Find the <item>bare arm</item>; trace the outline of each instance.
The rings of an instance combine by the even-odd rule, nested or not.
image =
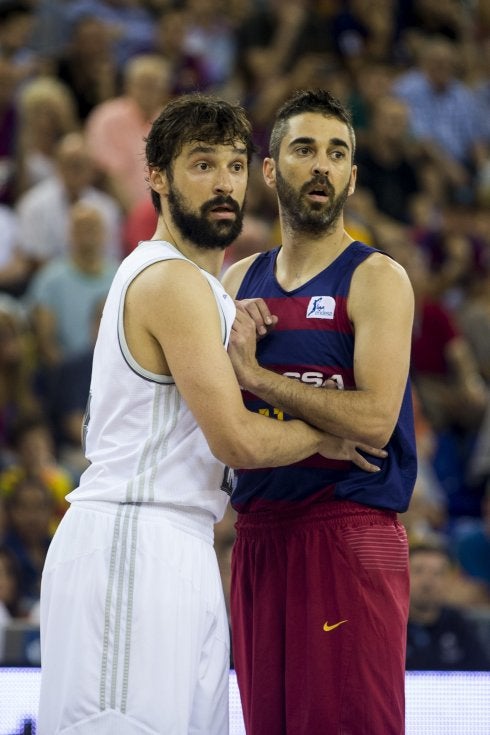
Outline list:
[[[220,325],[215,299],[208,283],[193,265],[180,261],[168,261],[151,266],[141,273],[130,286],[126,300],[125,319],[131,351],[140,364],[154,372],[172,375],[179,390],[203,432],[214,455],[228,466],[248,468],[283,465],[300,460],[322,449],[323,437],[322,433],[300,421],[279,422],[251,412],[245,408],[231,362],[221,340]]]
[[[240,384],[269,403],[330,433],[353,440],[358,439],[375,446],[384,446],[391,436],[399,413],[408,374],[413,316],[413,292],[405,271],[391,259],[379,254],[369,257],[354,273],[348,302],[349,314],[355,330],[354,371],[357,391],[331,391],[319,390],[260,367],[255,358],[255,348],[251,333],[245,333],[238,319],[232,335],[230,353]]]

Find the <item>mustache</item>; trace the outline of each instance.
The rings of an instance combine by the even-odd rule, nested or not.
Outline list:
[[[240,206],[236,200],[229,196],[220,195],[204,203],[201,207],[201,213],[204,215],[216,207],[221,206],[225,206],[230,208],[235,214],[239,214],[240,210]]]
[[[301,187],[301,193],[309,191],[316,186],[323,188],[325,188],[329,196],[329,197],[333,198],[335,194],[335,189],[329,181],[327,177],[322,175],[320,175],[313,178],[308,182]]]

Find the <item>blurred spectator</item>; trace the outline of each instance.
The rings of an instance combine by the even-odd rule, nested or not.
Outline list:
[[[124,68],[124,94],[120,96],[97,105],[87,119],[85,129],[89,148],[96,163],[109,179],[111,190],[126,212],[149,194],[144,163],[144,140],[149,131],[151,125],[170,95],[170,66],[165,58],[154,55],[133,57]]]
[[[479,516],[480,490],[468,477],[468,464],[483,417],[489,405],[487,389],[469,344],[460,331],[450,311],[439,301],[433,299],[428,289],[430,277],[424,255],[416,246],[387,240],[384,244],[386,251],[405,267],[413,286],[415,298],[415,311],[412,344],[411,373],[414,386],[420,399],[422,409],[434,431],[435,447],[432,463],[435,473],[445,492],[449,522],[461,515]]]
[[[80,19],[88,16],[97,17],[104,23],[111,34],[114,42],[114,56],[118,69],[122,69],[129,59],[135,56],[146,53],[151,49],[153,34],[153,17],[145,2],[138,0],[70,0],[69,4],[64,2],[64,17],[69,31]]]
[[[354,71],[370,62],[390,62],[395,54],[398,31],[396,13],[398,5],[394,0],[350,0],[350,2],[340,4],[341,8],[332,20],[332,34],[335,41],[337,53],[347,67]]]
[[[413,0],[409,3],[404,4],[407,11],[405,19],[405,35],[418,37],[422,34],[428,38],[443,37],[451,41],[462,43],[466,38],[471,28],[469,6],[456,0],[439,0],[438,4],[430,0]],[[411,40],[412,45],[417,43],[417,38]]]
[[[482,500],[482,514],[480,519],[461,519],[453,531],[455,556],[461,567],[468,576],[484,584],[490,597],[490,490],[489,473],[487,477],[487,488]]]
[[[370,122],[363,140],[356,149],[356,162],[358,166],[357,187],[365,187],[372,193],[377,207],[383,214],[401,222],[409,223],[411,211],[411,202],[413,195],[420,191],[420,186],[417,176],[417,161],[409,135],[408,120],[408,108],[402,101],[394,97],[385,96],[378,99],[374,104]]]
[[[80,121],[77,115],[74,96],[70,88],[55,78],[41,75],[22,86],[18,96],[17,164],[16,175],[16,193],[17,197],[29,188],[54,174],[56,166],[56,152],[58,144],[66,134],[76,131],[80,128]]]
[[[33,359],[32,338],[24,312],[17,301],[3,293],[0,297],[0,469],[9,459],[8,447],[11,442],[13,427],[20,418],[30,413],[42,409],[34,387],[34,379],[35,363]]]
[[[440,210],[438,219],[424,227],[417,227],[414,232],[414,238],[426,257],[427,264],[430,271],[427,283],[428,290],[432,298],[443,301],[455,314],[459,313],[461,306],[479,275],[486,266],[485,259],[489,257],[485,252],[488,246],[488,234],[487,244],[477,228],[477,212],[473,206],[446,202]]]
[[[480,113],[482,123],[484,126],[485,139],[488,145],[490,145],[490,35],[483,40],[482,44],[474,45],[475,54],[473,70],[475,78],[473,82],[473,87]],[[489,157],[482,173],[482,180],[488,175],[490,161]],[[490,187],[490,183],[487,180],[486,185]],[[489,197],[486,201],[490,201]],[[482,181],[482,184],[486,183]],[[490,189],[488,193],[490,195]]]
[[[233,71],[235,64],[236,46],[233,27],[226,12],[223,0],[187,0],[186,4],[187,22],[183,40],[183,50],[192,57],[199,59],[200,69],[202,73],[201,84],[205,90],[214,90],[227,82]]]
[[[106,230],[106,242],[107,251],[112,257],[119,258],[121,250],[121,213],[117,202],[107,194],[94,186],[95,168],[83,136],[79,133],[71,133],[64,137],[57,146],[56,153],[57,168],[54,174],[30,189],[18,200],[16,208],[19,218],[21,250],[36,267],[46,263],[55,256],[67,254],[70,206],[78,201],[89,203],[98,208],[104,219]]]
[[[105,224],[99,209],[89,202],[78,202],[72,206],[69,212],[69,231],[66,257],[55,258],[39,270],[32,279],[26,297],[26,302],[30,311],[41,365],[50,368],[59,364],[63,359],[83,353],[92,347],[92,336],[91,319],[95,308],[106,295],[118,266],[118,262],[108,258],[105,249]]]
[[[262,76],[269,78],[280,77],[288,73],[302,57],[309,54],[322,55],[325,63],[336,61],[334,54],[334,43],[331,26],[333,10],[328,4],[303,0],[272,0],[267,3],[249,3],[249,12],[243,15],[236,32],[237,46],[237,64],[245,70],[247,87]]]
[[[27,614],[39,599],[41,575],[48,547],[52,536],[51,529],[53,510],[53,502],[51,494],[43,482],[37,478],[24,478],[17,483],[6,498],[7,528],[4,540],[4,544],[15,556],[21,570],[21,612]]]
[[[17,141],[16,137],[18,124],[15,97],[17,86],[17,77],[15,69],[11,61],[0,56],[0,203],[10,204],[14,202],[16,151]]]
[[[1,0],[0,5],[0,56],[11,61],[15,67],[17,80],[21,81],[40,72],[42,68],[41,60],[35,52],[30,43],[35,20],[34,8],[31,2],[19,0]]]
[[[471,290],[467,294],[458,311],[457,315],[458,323],[462,332],[472,348],[480,372],[490,389],[490,270],[475,274]]]
[[[240,94],[252,120],[255,138],[261,154],[268,155],[267,147],[271,120],[277,108],[294,89],[305,87],[326,87],[343,99],[336,82],[344,83],[347,77],[345,71],[340,68],[334,53],[331,26],[332,8],[327,4],[302,0],[273,0],[265,4],[250,4],[248,13],[242,13],[236,27],[237,61],[232,84],[240,88]]]
[[[481,422],[487,403],[487,395],[484,381],[478,370],[478,366],[469,344],[460,332],[452,315],[441,302],[432,299],[429,292],[430,275],[422,253],[415,247],[396,250],[395,258],[406,268],[415,293],[415,311],[412,346],[412,375],[425,413],[436,431],[457,427],[465,431],[476,431]]]
[[[480,426],[469,462],[468,473],[470,480],[476,484],[479,483],[485,487],[487,494],[490,488],[490,403],[487,407],[483,420]],[[488,504],[482,507],[482,515],[488,512]]]
[[[142,241],[151,239],[156,230],[157,220],[157,214],[153,204],[149,195],[146,198],[142,199],[131,208],[124,219],[123,230],[123,251],[124,255],[128,254]]]
[[[96,105],[116,96],[120,90],[120,80],[113,51],[114,38],[111,29],[99,18],[95,15],[82,15],[73,23],[67,43],[62,53],[56,58],[53,73],[72,90],[76,101],[78,115],[81,121],[85,121],[88,115]]]
[[[20,295],[25,291],[30,274],[29,260],[24,256],[19,247],[19,230],[17,217],[14,211],[9,207],[0,203],[0,292],[4,292],[16,296]]]
[[[20,606],[19,593],[21,581],[20,578],[20,572],[15,557],[9,549],[1,541],[0,546],[0,626],[2,617],[6,620],[20,616]]]
[[[393,86],[393,92],[406,102],[410,111],[411,129],[423,153],[437,164],[446,177],[456,199],[463,201],[471,201],[475,194],[476,179],[480,169],[485,163],[488,153],[484,138],[484,130],[475,96],[471,89],[455,76],[455,61],[458,55],[458,48],[449,41],[441,37],[426,39],[422,47],[420,64],[399,76]]]
[[[188,27],[188,13],[184,7],[175,7],[162,12],[156,22],[154,45],[153,50],[167,59],[170,67],[170,94],[173,96],[192,92],[198,90],[204,90],[206,86],[206,74],[203,61],[195,50],[186,46],[185,39]]]
[[[353,123],[356,131],[357,146],[363,144],[370,125],[374,108],[380,98],[393,96],[392,85],[395,72],[394,68],[386,63],[378,61],[361,65],[353,74],[353,88],[348,100],[348,104],[352,112]]]
[[[48,404],[47,409],[54,428],[57,447],[57,454],[64,467],[68,468],[76,483],[88,465],[81,443],[83,421],[88,403],[92,367],[93,353],[105,299],[96,304],[91,317],[91,345],[84,351],[71,357],[65,358],[53,372],[48,393]]]
[[[54,440],[51,427],[41,413],[25,416],[17,421],[13,428],[10,443],[13,454],[12,460],[0,474],[0,497],[6,501],[19,483],[26,479],[40,480],[49,491],[53,502],[53,513],[50,526],[52,533],[66,511],[68,505],[64,497],[74,488],[74,480],[67,470],[56,460]]]
[[[412,393],[418,469],[416,482],[408,510],[400,515],[400,519],[405,527],[410,543],[422,537],[436,533],[444,533],[447,522],[447,503],[443,489],[432,466],[436,444],[436,438],[434,430],[423,412],[416,388],[412,385]]]
[[[20,607],[20,586],[21,584],[20,573],[15,556],[0,542],[0,663],[2,662],[4,650],[4,629],[12,619],[20,617],[21,612]]]
[[[413,546],[410,551],[410,571],[411,585],[409,617],[407,635],[407,652],[406,665],[408,670],[489,671],[490,661],[481,640],[474,633],[474,627],[466,612],[446,603],[448,587],[458,582],[451,574],[451,564],[449,555],[443,545],[432,542]]]

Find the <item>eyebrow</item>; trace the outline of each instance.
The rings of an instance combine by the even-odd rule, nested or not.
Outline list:
[[[213,154],[216,150],[216,146],[208,145],[198,144],[189,151],[189,156],[199,153],[208,154]],[[233,152],[237,155],[246,155],[248,150],[244,147],[239,148],[237,147],[233,147]]]
[[[309,137],[298,137],[289,142],[288,149],[298,144],[303,145],[311,145],[315,143],[316,139]],[[329,141],[329,145],[345,148],[348,152],[350,149],[348,143],[344,140],[340,138],[331,138]]]

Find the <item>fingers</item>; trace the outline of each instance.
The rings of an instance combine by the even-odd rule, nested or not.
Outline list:
[[[371,463],[367,460],[361,455],[356,453],[351,459],[352,462],[361,469],[367,472],[375,473],[380,471],[380,467],[377,466]]]
[[[246,312],[251,318],[255,324],[256,331],[259,336],[263,336],[274,327],[277,322],[277,317],[271,313],[266,303],[263,299],[257,298],[259,299],[248,299],[236,301],[237,312],[242,311]]]
[[[360,443],[356,443],[356,448],[361,450],[367,453],[380,458],[385,458],[388,456],[388,452],[386,450],[370,446],[366,444]]]
[[[363,470],[369,472],[376,472],[380,471],[380,467],[372,463],[358,452],[360,450],[375,457],[383,459],[388,456],[388,451],[374,447],[361,443],[356,443],[356,449],[351,460],[353,463]]]
[[[252,334],[255,342],[256,332],[256,326],[254,320],[249,315],[247,311],[241,311],[237,310],[235,319],[232,326],[232,333],[248,338],[249,338]]]

